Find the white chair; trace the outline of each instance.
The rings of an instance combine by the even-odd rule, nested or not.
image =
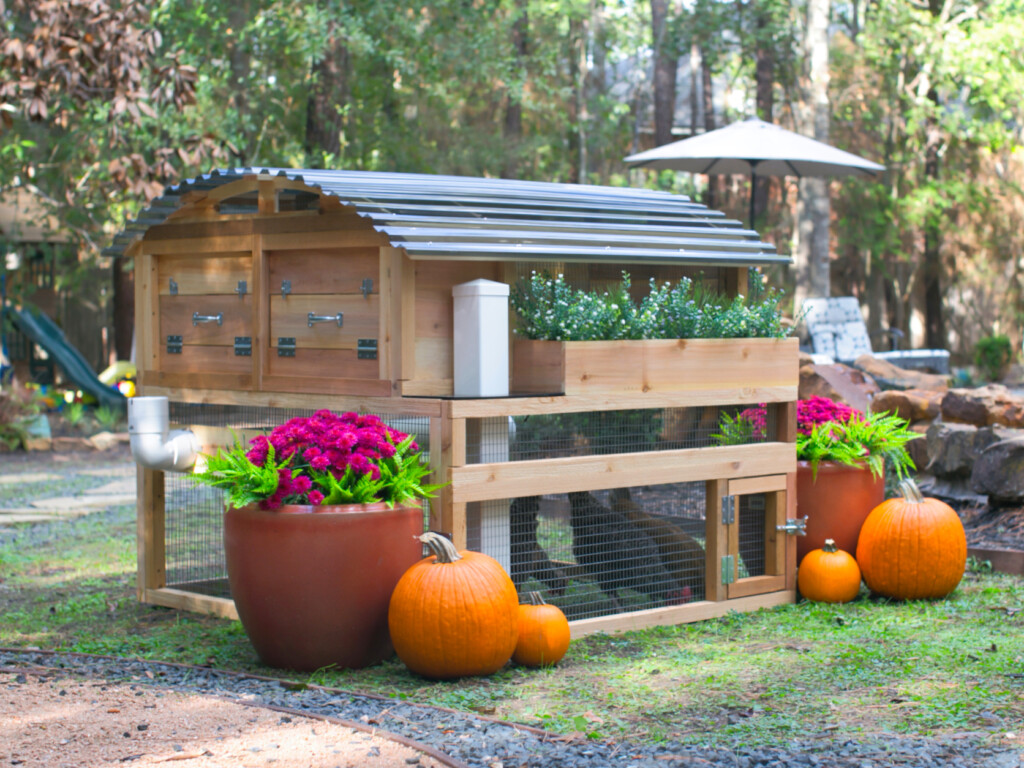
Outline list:
[[[872,355],[902,368],[915,369],[929,369],[942,374],[949,373],[949,352],[945,350],[897,350],[878,352],[873,350],[866,326],[857,299],[853,297],[808,298],[802,305],[803,316],[814,356],[824,356],[838,362],[849,363],[864,354]],[[889,332],[896,340],[904,335],[896,329]]]

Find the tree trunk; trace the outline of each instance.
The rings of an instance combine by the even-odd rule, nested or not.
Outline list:
[[[604,0],[592,0],[590,7],[590,21],[591,63],[585,81],[585,96],[587,103],[593,106],[595,125],[599,126],[608,114],[601,105],[601,96],[607,91],[607,36]],[[602,180],[606,180],[609,174],[607,166],[608,154],[599,132],[596,140],[591,142],[590,153],[590,167],[596,170]],[[619,158],[616,154],[615,161],[618,165]]]
[[[508,93],[504,127],[505,161],[502,175],[506,178],[517,178],[523,133],[522,116],[522,89],[526,81],[526,59],[528,51],[528,37],[529,21],[526,0],[516,0],[515,9],[516,16],[512,26],[512,43],[515,57],[514,68],[518,75],[519,82]]]
[[[243,42],[244,31],[251,17],[252,0],[235,0],[228,12],[228,22],[234,33],[229,52],[229,62],[232,75],[230,100],[239,116],[246,115],[248,108],[248,81],[251,64],[250,50]],[[246,137],[250,140],[243,146],[239,147],[239,164],[243,166],[248,165],[250,157],[255,148],[251,143],[255,137]]]
[[[757,48],[755,53],[756,107],[758,117],[767,122],[773,122],[774,88],[774,53],[770,41],[765,39],[771,21],[767,10],[758,5],[756,11]],[[752,191],[753,197],[753,226],[762,219],[767,208],[770,180],[767,176],[757,177]]]
[[[117,360],[131,360],[134,323],[135,302],[134,297],[134,272],[125,269],[125,262],[121,259],[115,259],[113,263],[113,315],[114,347]]]
[[[567,138],[570,182],[578,182],[585,171],[582,164],[583,146],[582,128],[583,114],[580,96],[582,88],[581,58],[580,49],[584,41],[584,24],[582,19],[574,15],[569,20],[568,56],[569,78],[572,96],[566,103],[569,122]]]
[[[654,52],[654,100],[655,122],[655,145],[660,146],[671,142],[675,108],[676,89],[677,56],[672,43],[668,21],[669,7],[668,0],[650,0],[652,21],[652,37]]]
[[[942,302],[943,296],[941,278],[943,268],[940,249],[941,243],[941,231],[938,221],[938,213],[934,212],[925,217],[924,230],[923,274],[924,285],[926,346],[933,349],[945,349],[947,344]],[[926,131],[925,156],[925,177],[932,185],[938,182],[940,170],[940,151],[942,140],[940,130],[933,120],[930,120]],[[937,104],[938,98],[933,90],[929,95]]]
[[[798,240],[795,257],[797,272],[795,300],[798,307],[806,297],[826,297],[830,295],[830,240],[829,235],[830,213],[829,182],[825,179],[803,178],[799,184]],[[805,58],[809,62],[807,95],[810,105],[803,111],[805,119],[802,131],[811,134],[816,140],[828,143],[829,134],[828,67],[829,59],[828,38],[829,0],[809,0],[804,50]]]
[[[714,109],[712,75],[710,62],[708,56],[701,54],[701,86],[704,115],[704,126],[705,132],[710,132],[716,129],[716,123]],[[708,185],[704,203],[710,208],[714,208],[723,203],[722,176],[715,174],[708,176]]]
[[[349,53],[340,26],[334,20],[328,23],[328,37],[320,57],[313,62],[311,84],[307,105],[304,147],[307,153],[320,162],[323,155],[332,155],[339,159],[342,149],[341,135],[344,129],[344,107],[348,100]]]

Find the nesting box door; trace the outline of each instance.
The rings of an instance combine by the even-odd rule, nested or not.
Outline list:
[[[252,339],[254,335],[255,319],[251,253],[220,253],[210,256],[157,256],[158,292],[158,335],[156,350],[158,369],[165,383],[196,387],[248,389],[252,387]]]
[[[733,480],[715,483],[719,490],[708,502],[716,506],[719,513],[711,520],[717,552],[708,562],[709,570],[713,571],[719,592],[718,599],[732,599],[787,589],[787,566],[792,539],[786,531],[788,489],[786,474]]]
[[[268,351],[263,379],[263,389],[273,389],[386,395],[391,391],[388,382],[380,382],[380,321],[379,248],[336,248],[269,252],[267,256],[269,324]]]

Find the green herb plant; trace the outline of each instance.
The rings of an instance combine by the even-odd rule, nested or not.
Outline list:
[[[994,335],[981,338],[976,344],[974,360],[976,366],[987,381],[997,381],[1002,378],[1008,365],[1012,362],[1013,357],[1012,346],[1008,337],[1004,335]]]
[[[785,338],[791,330],[783,325],[780,304],[783,294],[758,287],[746,296],[727,297],[685,277],[675,284],[650,282],[648,294],[637,303],[632,297],[630,275],[624,272],[619,285],[602,292],[581,290],[570,286],[561,274],[555,277],[534,272],[529,279],[520,280],[511,290],[511,302],[520,322],[516,333],[530,339],[569,341],[682,338]]]
[[[65,421],[72,427],[76,427],[81,424],[86,412],[86,407],[84,403],[80,401],[74,401],[65,404],[62,410],[62,414]]]
[[[101,406],[96,408],[93,415],[99,425],[106,430],[111,430],[115,428],[120,421],[122,414],[120,410],[107,406]]]

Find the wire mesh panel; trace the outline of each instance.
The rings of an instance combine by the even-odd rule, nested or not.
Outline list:
[[[740,573],[741,577],[763,576],[766,572],[766,499],[762,492],[738,497],[738,510]]]
[[[685,603],[704,599],[705,482],[697,482],[527,497],[469,504],[467,512],[468,544],[502,560],[521,595],[534,590],[541,591],[549,602],[559,606],[571,620]],[[484,505],[499,505],[504,512],[505,529],[485,524]]]
[[[223,518],[224,500],[222,492],[205,486],[196,486],[187,474],[166,473],[164,486],[165,502],[165,569],[167,586],[196,593],[220,597],[229,597],[223,545]],[[232,439],[230,430],[239,434],[257,432],[269,433],[274,427],[292,418],[312,415],[314,409],[284,409],[263,407],[170,402],[170,421],[175,428],[200,427],[225,429],[224,442],[227,446]],[[392,428],[415,435],[423,455],[429,454],[429,418],[376,412]],[[424,504],[425,519],[429,518],[429,506]]]
[[[646,452],[756,443],[773,440],[777,430],[778,410],[777,406],[753,407],[739,405],[659,409],[641,409],[555,414],[539,414],[502,418],[472,419],[467,421],[467,460],[469,464],[543,459],[572,456]]]

